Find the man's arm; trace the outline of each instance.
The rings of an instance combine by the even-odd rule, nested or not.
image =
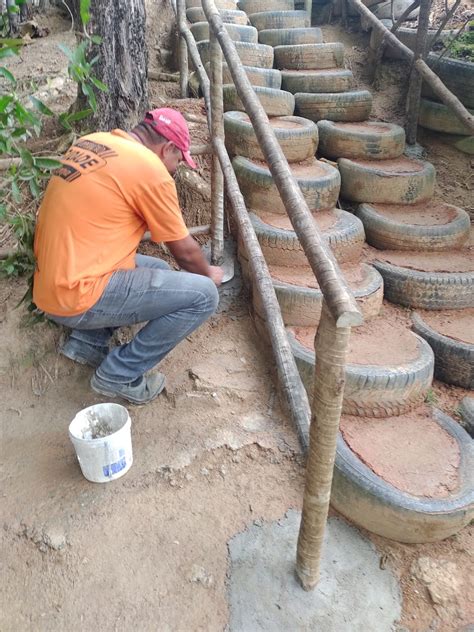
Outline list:
[[[217,286],[221,285],[223,274],[221,267],[209,265],[200,248],[197,242],[189,235],[186,237],[176,241],[166,242],[166,245],[180,267],[185,271],[206,276],[212,279]]]

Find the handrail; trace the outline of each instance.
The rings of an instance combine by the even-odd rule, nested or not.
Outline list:
[[[417,59],[414,63],[415,68],[423,78],[430,86],[443,103],[449,107],[468,128],[474,134],[474,117],[461,102],[442,82],[426,63],[423,59]],[[414,54],[412,50],[402,43],[360,0],[347,0],[352,7],[362,15],[377,29],[383,33],[386,41],[398,49],[408,61],[412,62],[414,58]]]
[[[307,394],[298,371],[292,350],[288,341],[277,297],[271,279],[270,274],[254,229],[249,217],[230,159],[222,139],[213,136],[212,143],[214,150],[218,157],[224,177],[224,184],[233,209],[235,220],[242,236],[249,256],[249,265],[256,289],[262,299],[263,314],[265,318],[275,359],[278,377],[281,385],[285,401],[297,431],[300,443],[304,451],[308,450],[311,412]],[[209,130],[211,130],[211,99],[209,78],[202,64],[192,32],[183,19],[178,27],[188,45],[188,51],[195,68],[198,73],[206,107]]]
[[[334,256],[323,240],[296,180],[290,170],[285,156],[277,140],[264,109],[254,91],[238,57],[234,43],[229,36],[213,0],[202,0],[202,5],[210,26],[213,30],[220,44],[239,96],[253,125],[255,133],[293,227],[336,323],[339,328],[362,324],[363,319],[355,300],[343,279]]]

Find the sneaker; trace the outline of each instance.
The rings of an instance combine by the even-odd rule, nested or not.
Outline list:
[[[144,376],[130,383],[115,383],[99,377],[95,371],[90,381],[91,388],[96,392],[111,398],[120,397],[134,404],[145,404],[156,398],[164,389],[166,380],[165,376],[159,372]]]
[[[86,343],[80,343],[75,340],[69,339],[60,350],[60,353],[69,359],[78,363],[96,368],[103,362],[109,351],[108,347],[95,347]]]

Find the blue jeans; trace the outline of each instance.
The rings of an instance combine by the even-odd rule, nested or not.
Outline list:
[[[72,329],[70,340],[80,346],[108,351],[108,342],[114,330],[119,327],[148,321],[131,342],[117,347],[110,351],[97,369],[97,375],[106,380],[117,383],[128,383],[134,381],[156,365],[182,340],[198,327],[215,312],[219,300],[217,288],[211,279],[205,276],[171,270],[167,263],[157,258],[137,254],[136,259],[137,268],[130,270],[118,270],[111,277],[99,301],[84,313],[70,317],[63,317],[47,314],[48,318]]]

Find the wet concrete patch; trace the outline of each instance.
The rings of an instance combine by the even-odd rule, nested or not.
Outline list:
[[[401,615],[401,598],[398,582],[390,570],[380,568],[380,556],[373,545],[356,530],[338,518],[330,518],[326,532],[320,582],[314,592],[305,592],[297,582],[294,572],[296,545],[301,513],[291,510],[278,522],[255,523],[247,530],[235,536],[228,544],[231,560],[228,595],[230,604],[229,632],[282,632],[290,630],[336,632],[366,632],[371,629],[380,632],[390,632]]]

